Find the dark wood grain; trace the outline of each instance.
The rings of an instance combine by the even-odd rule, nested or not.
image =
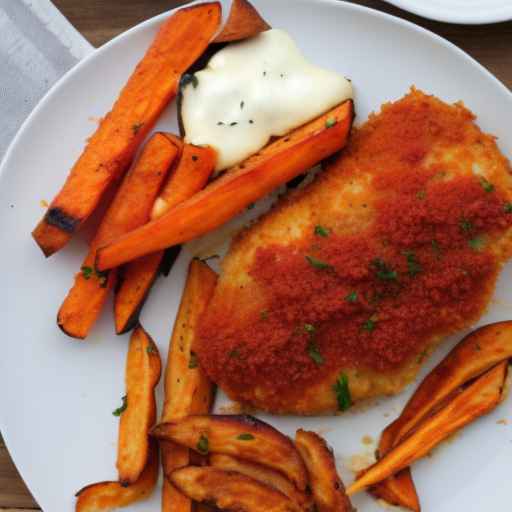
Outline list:
[[[444,37],[458,46],[475,58],[512,89],[512,21],[493,25],[464,26],[435,22],[421,18],[394,7],[380,0],[348,0],[354,3],[381,10],[411,21]],[[53,0],[55,4],[79,31],[95,46],[100,46],[120,33],[144,20],[187,2],[186,0]],[[33,510],[37,506],[18,474],[10,459],[7,451],[0,437],[0,510],[14,509],[18,512],[22,510]]]

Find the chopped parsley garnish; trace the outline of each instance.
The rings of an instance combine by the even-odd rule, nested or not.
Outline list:
[[[426,192],[423,190],[421,190],[416,193],[416,197],[420,200],[421,200],[425,199],[426,195]]]
[[[122,405],[118,408],[114,410],[112,414],[119,417],[127,408],[128,404],[127,400],[127,396],[126,395],[122,397]]]
[[[493,191],[494,189],[494,185],[488,181],[488,180],[483,177],[480,178],[480,183],[484,190],[489,193]]]
[[[305,258],[311,266],[317,269],[329,269],[334,268],[329,264],[312,256],[306,255]]]
[[[238,124],[238,122],[232,122],[228,125],[230,126],[234,126]]]
[[[143,123],[137,123],[133,125],[132,126],[132,131],[135,136],[139,131],[143,125]]]
[[[328,128],[330,128],[336,125],[337,121],[335,118],[328,118],[325,123],[325,127]]]
[[[311,339],[308,345],[307,350],[308,354],[315,363],[316,365],[320,366],[324,363],[324,359],[321,353],[320,352],[319,348],[314,339]]]
[[[238,441],[239,440],[246,441],[254,440],[255,438],[252,434],[248,433],[243,433],[237,436]]]
[[[376,275],[379,279],[387,281],[393,280],[397,280],[397,272],[391,269],[384,261],[379,258],[373,260],[372,264],[376,270]]]
[[[408,250],[405,254],[407,259],[408,270],[408,274],[412,277],[421,272],[422,270],[421,264],[417,261],[414,252]]]
[[[376,321],[375,321],[370,318],[363,323],[361,327],[364,330],[371,332],[375,329],[376,323]]]
[[[473,224],[468,220],[463,218],[459,223],[459,226],[462,231],[466,232],[466,233],[471,231],[473,228]]]
[[[260,317],[263,321],[264,320],[268,319],[268,310],[263,310],[261,311],[260,312]]]
[[[157,351],[154,346],[150,345],[149,344],[146,348],[146,353],[150,355],[154,353],[157,353]]]
[[[329,229],[325,227],[320,225],[316,225],[314,231],[315,235],[323,237],[328,237],[330,233],[330,231]]]
[[[482,249],[483,248],[485,244],[484,240],[480,237],[476,237],[474,238],[469,240],[468,243],[471,249],[478,251]]]
[[[345,300],[348,302],[353,303],[357,301],[357,292],[353,291],[352,290],[345,298]]]
[[[194,352],[191,352],[188,366],[189,369],[193,369],[198,367],[198,363],[197,356]]]
[[[83,277],[87,280],[93,275],[93,268],[88,266],[82,266],[81,269]]]
[[[209,443],[208,439],[205,435],[201,434],[196,446],[198,452],[204,455],[207,455],[209,451]]]
[[[304,330],[309,333],[312,334],[314,334],[316,330],[315,326],[311,324],[307,323],[305,324],[304,325]]]
[[[512,213],[512,203],[510,202],[507,203],[506,202],[503,208],[505,213],[510,214],[508,213]]]
[[[333,391],[335,392],[339,411],[345,411],[350,407],[352,403],[350,392],[348,384],[348,377],[342,372],[338,377],[333,387]]]

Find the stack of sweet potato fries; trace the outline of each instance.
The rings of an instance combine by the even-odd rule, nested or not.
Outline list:
[[[154,133],[141,149],[136,163],[129,165],[164,108],[177,95],[181,78],[213,44],[223,44],[253,36],[270,27],[246,0],[234,0],[229,18],[218,35],[222,12],[219,2],[205,3],[178,10],[163,23],[157,36],[72,169],[65,184],[32,234],[47,257],[63,247],[98,206],[108,188],[118,183],[117,191],[103,218],[75,280],[58,313],[58,324],[69,336],[85,339],[99,316],[110,290],[115,289],[114,314],[117,334],[133,329],[126,364],[126,396],[116,414],[120,416],[117,462],[118,481],[94,483],[77,492],[76,511],[102,511],[124,506],[149,496],[157,483],[160,452],[164,474],[162,512],[188,512],[216,508],[249,512],[272,511],[294,511],[343,512],[352,510],[348,496],[365,489],[390,503],[417,511],[421,510],[409,466],[457,430],[496,407],[503,398],[509,360],[512,356],[512,321],[482,327],[464,339],[425,379],[399,416],[382,434],[376,463],[362,472],[346,492],[336,470],[334,458],[322,437],[299,429],[294,442],[264,422],[248,416],[210,416],[215,388],[203,372],[195,356],[198,320],[206,307],[216,285],[217,275],[203,262],[193,259],[170,342],[165,378],[165,400],[160,424],[156,426],[155,388],[160,378],[161,360],[156,345],[138,322],[138,315],[156,277],[179,254],[179,244],[211,231],[263,196],[342,148],[347,142],[353,118],[353,104],[349,100],[289,134],[270,143],[257,154],[210,181],[217,157],[213,148],[192,146],[171,133]]]

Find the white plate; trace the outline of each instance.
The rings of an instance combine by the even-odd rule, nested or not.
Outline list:
[[[461,24],[478,24],[493,23],[505,21],[512,19],[512,2],[509,0],[385,0],[388,2],[403,9],[427,18],[445,22]]]
[[[48,512],[73,511],[73,493],[87,483],[114,478],[118,420],[110,412],[117,407],[124,392],[124,366],[128,336],[114,336],[110,304],[87,342],[73,341],[62,334],[55,324],[56,312],[84,255],[85,241],[77,238],[64,250],[46,261],[29,234],[43,212],[39,201],[52,199],[96,123],[90,118],[104,115],[166,15],[147,21],[110,42],[74,68],[48,94],[27,121],[10,148],[3,165],[0,188],[0,266],[1,270],[0,323],[3,327],[0,379],[1,429],[16,464],[39,503]],[[384,102],[401,97],[413,84],[450,102],[462,99],[478,116],[482,128],[499,136],[499,144],[506,155],[512,154],[512,95],[480,65],[448,42],[407,22],[364,8],[331,0],[296,0],[291,11],[289,2],[261,0],[255,2],[271,25],[287,29],[314,63],[337,69],[354,80],[359,123]],[[509,402],[475,424],[427,459],[415,465],[414,474],[425,511],[447,512],[483,510],[479,504],[485,495],[487,510],[509,510],[510,494],[504,475],[509,474],[512,457],[512,426],[497,425],[498,418],[511,417]],[[273,424],[291,434],[298,425],[323,430],[333,447],[346,482],[353,478],[346,462],[354,455],[372,452],[374,447],[361,444],[363,434],[377,438],[382,428],[396,415],[410,393],[410,389],[394,399],[382,400],[379,405],[339,417],[311,418],[272,418]],[[158,281],[143,312],[142,322],[153,335],[164,357],[191,249],[183,253],[169,278]],[[502,272],[495,302],[481,323],[509,318],[512,299],[511,265]],[[355,499],[355,505],[364,512],[380,511],[380,507],[363,493]],[[174,107],[161,118],[157,128],[176,130]],[[159,492],[150,501],[129,510],[159,511]],[[433,359],[438,360],[448,348],[448,343]]]

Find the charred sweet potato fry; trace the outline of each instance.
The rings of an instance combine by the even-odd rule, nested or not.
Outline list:
[[[180,491],[195,501],[213,503],[222,510],[235,510],[241,512],[302,512],[301,508],[285,495],[273,488],[240,473],[209,467],[196,467],[191,466],[175,470],[171,475],[171,481]]]
[[[467,382],[481,374],[499,362],[512,357],[512,321],[504,321],[481,327],[467,335],[423,381],[406,405],[400,416],[383,431],[379,445],[380,458],[397,444],[437,407]],[[371,493],[391,503],[419,512],[420,508],[419,502],[409,470],[406,469],[371,488]]]
[[[200,147],[188,144],[183,144],[181,155],[167,182],[153,205],[152,217],[156,218],[171,208],[191,197],[205,186],[215,166],[216,155],[215,151],[208,147]],[[160,271],[165,258],[164,251],[159,251],[139,258],[129,263],[124,267],[122,279],[116,291],[114,302],[114,313],[117,333],[121,334],[130,329],[137,320],[145,300]],[[173,253],[176,258],[179,253],[179,246],[175,246]]]
[[[76,495],[77,499],[75,508],[76,512],[103,512],[112,510],[123,507],[144,499],[151,495],[158,479],[159,462],[158,457],[158,445],[153,440],[150,444],[149,458],[143,471],[137,481],[130,485],[125,487],[121,483],[114,481],[99,482],[85,487],[78,491]]]
[[[134,331],[130,340],[127,357],[125,378],[126,382],[126,407],[120,416],[117,462],[119,481],[123,484],[131,484],[138,479],[147,461],[149,452],[149,430],[154,425],[156,418],[156,411],[155,388],[160,378],[161,370],[161,362],[158,350],[154,342],[140,325]]]
[[[162,423],[153,429],[153,435],[159,439],[170,440],[203,454],[210,453],[220,453],[234,456],[270,467],[286,475],[296,486],[299,490],[304,491],[307,483],[307,474],[303,461],[290,439],[271,426],[251,416],[221,415],[204,416],[198,415],[187,417],[181,420]]]
[[[450,400],[438,411],[418,425],[415,430],[411,433],[366,471],[347,490],[347,495],[352,495],[400,471],[428,453],[443,440],[466,425],[495,408],[503,398],[503,392],[509,362],[505,361],[489,370],[470,384],[460,393]]]
[[[190,414],[208,414],[213,400],[214,387],[199,366],[194,351],[197,324],[213,293],[218,276],[204,262],[194,259],[190,265],[186,283],[170,341],[164,384],[164,402],[162,416],[163,421],[179,419]],[[189,448],[167,441],[162,441],[161,446],[164,475],[168,476],[176,469],[191,464]],[[182,494],[169,480],[165,479],[162,492],[162,512],[188,512],[192,509],[190,499]]]
[[[171,164],[177,153],[177,148],[165,135],[157,133],[147,143],[140,157],[124,179],[105,215],[91,244],[89,252],[82,264],[80,272],[76,274],[74,282],[58,313],[57,322],[60,328],[70,336],[82,339],[86,337],[100,314],[105,301],[116,280],[116,270],[106,273],[98,273],[94,267],[96,248],[109,240],[142,225],[148,221],[152,205],[163,183]]]
[[[264,196],[275,188],[303,172],[340,149],[346,144],[353,118],[353,102],[349,100],[316,119],[271,143],[259,152],[228,171],[190,199],[171,209],[161,217],[103,247],[97,253],[97,268],[103,270],[114,267],[143,255],[190,240],[216,228],[234,216],[250,204]]]
[[[228,18],[226,23],[219,34],[214,39],[213,43],[224,43],[236,41],[256,36],[258,34],[271,28],[265,20],[261,16],[251,3],[246,0],[233,0]]]
[[[108,186],[123,173],[133,157],[139,145],[149,132],[165,106],[175,97],[181,75],[201,56],[219,27],[221,16],[221,7],[218,1],[191,6],[179,10],[163,23],[154,41],[122,90],[112,109],[105,117],[96,131],[89,140],[83,152],[71,170],[65,184],[52,202],[46,214],[32,233],[45,255],[49,256],[63,247],[94,210]]]
[[[299,429],[296,433],[295,444],[306,466],[309,477],[309,484],[311,488],[315,505],[318,512],[350,512],[353,510],[349,499],[345,492],[344,486],[337,472],[334,456],[332,452],[324,440],[316,433]]]
[[[209,463],[213,467],[226,471],[238,472],[256,480],[281,492],[297,504],[301,509],[309,510],[312,504],[311,500],[304,492],[298,491],[294,484],[279,472],[265,466],[222,454],[212,454],[209,459]]]

